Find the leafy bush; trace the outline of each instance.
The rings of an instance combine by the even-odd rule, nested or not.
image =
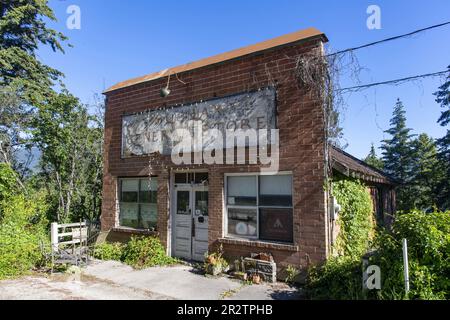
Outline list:
[[[109,243],[105,242],[95,246],[93,254],[94,257],[101,260],[115,260],[120,261],[122,257],[124,249],[124,244],[117,242],[113,243]]]
[[[0,163],[0,201],[7,199],[17,192],[18,190],[16,177],[16,173],[12,170],[10,166],[4,163]],[[0,209],[0,218],[2,214],[1,211],[1,207]]]
[[[44,255],[42,248],[48,247],[49,243],[48,236],[46,230],[48,223],[45,217],[45,206],[41,196],[34,196],[14,195],[2,200],[0,204],[2,215],[0,222],[0,279],[9,278],[19,276],[28,272],[34,267],[44,262]]]
[[[373,290],[368,292],[366,297],[362,293],[362,273],[361,258],[353,255],[335,257],[327,261],[323,266],[311,268],[308,275],[307,289],[311,298],[316,299],[400,299],[450,299],[450,212],[437,212],[429,214],[417,211],[406,214],[402,214],[397,217],[393,224],[391,233],[385,230],[379,232],[373,242],[373,248],[377,251],[369,260],[369,264],[379,266],[381,270],[381,290]],[[404,238],[408,239],[408,250],[410,277],[410,291],[408,297],[405,296],[403,273],[402,242]]]
[[[382,232],[377,238],[375,244],[378,253],[370,260],[371,264],[379,265],[382,272],[382,290],[378,294],[377,298],[384,299],[404,298],[403,266],[402,255],[402,239],[406,238],[408,242],[408,251],[410,274],[410,292],[408,298],[413,299],[450,299],[450,212],[437,212],[429,214],[418,211],[414,211],[410,213],[398,216],[393,225],[392,233]]]
[[[345,300],[362,299],[362,276],[361,272],[362,268],[361,262],[351,257],[345,257],[341,256],[332,258],[326,262],[322,267],[314,267],[309,270],[306,288],[309,298],[314,299],[322,299]]]
[[[158,238],[152,237],[138,237],[132,236],[130,241],[124,246],[121,257],[121,261],[137,269],[148,267],[156,266],[169,265],[173,264],[177,262],[177,260],[171,257],[167,256],[164,248],[160,242]]]
[[[94,249],[94,257],[103,260],[115,260],[120,261],[138,269],[155,266],[171,265],[177,262],[178,260],[166,255],[165,250],[157,237],[140,237],[132,236],[130,241],[126,244],[118,243],[104,243],[96,245]]]

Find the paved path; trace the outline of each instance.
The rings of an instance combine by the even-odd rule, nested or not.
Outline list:
[[[243,285],[242,282],[224,277],[213,278],[198,274],[192,267],[181,265],[170,267],[158,267],[141,270],[134,270],[129,266],[113,261],[95,261],[82,271],[82,276],[54,275],[52,277],[32,276],[14,280],[0,281],[0,299],[58,299],[71,300],[75,299],[104,300],[116,299],[120,300],[173,299],[204,300],[229,299],[238,300],[242,299],[259,300],[284,299],[299,299],[297,291],[283,284]]]

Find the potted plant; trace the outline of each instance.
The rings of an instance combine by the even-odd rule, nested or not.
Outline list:
[[[229,265],[227,261],[223,258],[223,249],[222,244],[217,251],[213,253],[205,255],[204,269],[206,273],[212,275],[216,276],[222,273],[223,272],[227,272],[229,269]]]

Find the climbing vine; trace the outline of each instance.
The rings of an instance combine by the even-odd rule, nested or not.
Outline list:
[[[333,182],[333,193],[341,207],[337,222],[340,228],[339,234],[335,244],[336,253],[341,256],[358,257],[365,253],[369,246],[370,242],[374,237],[375,223],[373,212],[372,200],[369,191],[365,185],[359,181],[347,178],[340,178]]]

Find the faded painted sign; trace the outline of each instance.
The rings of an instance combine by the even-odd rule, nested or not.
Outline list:
[[[177,132],[178,129],[186,129],[194,136],[194,127],[201,123],[202,146],[204,150],[211,146],[215,145],[218,139],[223,139],[227,130],[263,130],[275,129],[275,91],[272,87],[257,92],[241,94],[223,98],[177,107],[168,108],[163,110],[155,110],[123,117],[122,130],[122,153],[124,157],[150,154],[156,152],[167,155],[171,155],[173,147],[183,139]]]

